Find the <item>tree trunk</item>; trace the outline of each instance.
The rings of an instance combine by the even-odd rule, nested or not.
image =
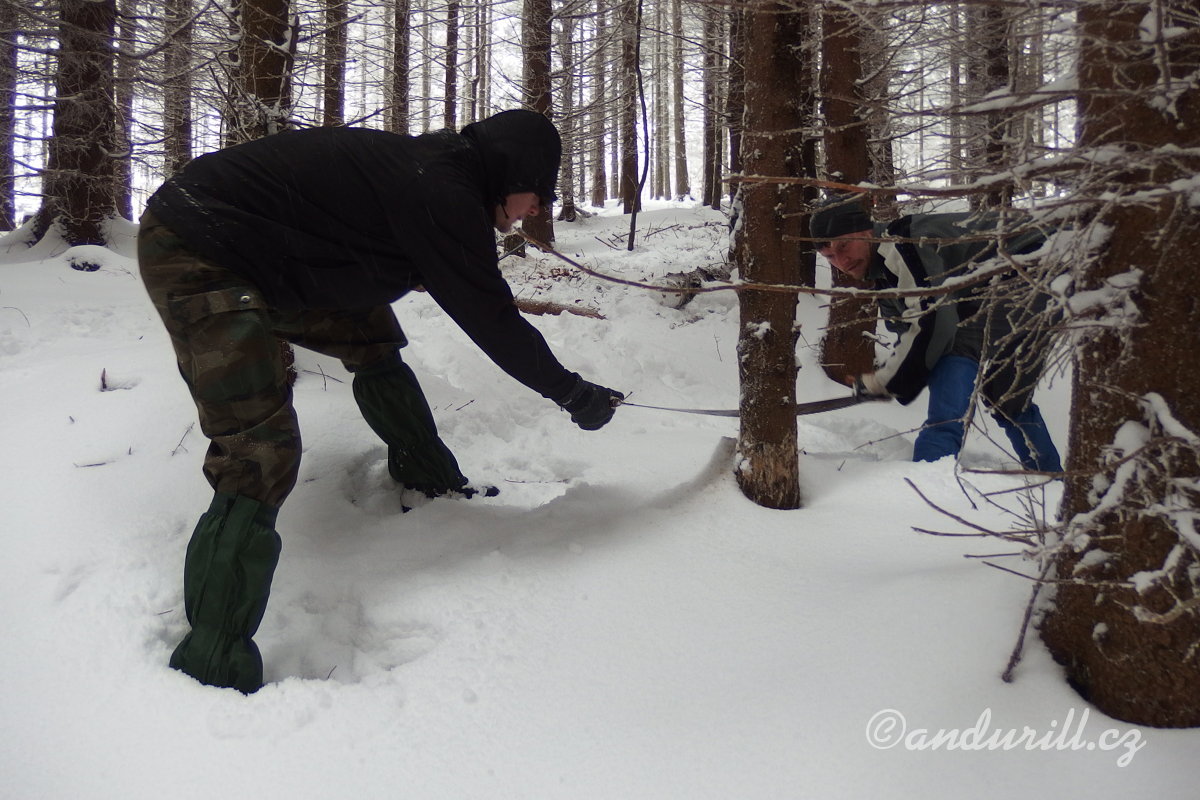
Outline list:
[[[744,291],[739,293],[741,320],[738,348],[741,385],[739,459],[735,474],[745,496],[761,505],[784,510],[801,506],[796,421],[796,295],[776,292]],[[743,135],[743,172],[750,177],[797,177],[804,174],[803,127],[810,122],[803,92],[796,92],[810,78],[805,49],[794,46],[807,37],[808,12],[765,0],[748,7],[745,30],[754,31],[755,45],[746,54],[746,105]],[[739,192],[742,210],[734,241],[734,258],[745,281],[775,284],[796,284],[799,269],[798,230],[805,199],[796,185],[754,181],[742,183]]]
[[[411,120],[410,97],[410,72],[411,68],[410,25],[409,18],[411,13],[410,0],[393,0],[393,34],[390,72],[388,86],[388,101],[387,106],[389,110],[387,128],[391,132],[405,134],[409,132]]]
[[[0,230],[13,230],[17,225],[15,196],[16,184],[15,140],[16,126],[15,107],[17,98],[18,56],[17,42],[18,28],[18,17],[16,5],[0,1]]]
[[[638,96],[637,74],[639,66],[637,62],[638,46],[638,0],[623,0],[620,5],[621,55],[619,102],[620,152],[620,194],[624,213],[630,214],[641,209],[638,174],[638,138],[636,125]]]
[[[725,114],[717,117],[721,122],[716,133],[715,140],[719,145],[721,128],[727,128],[729,133],[729,168],[731,173],[737,174],[743,170],[742,149],[742,134],[745,110],[745,75],[744,64],[746,56],[746,15],[737,11],[726,11],[729,21],[729,58],[728,62],[726,104]],[[715,167],[714,180],[717,201],[723,195],[719,162]],[[731,201],[735,198],[738,186],[731,183],[729,187]],[[796,87],[796,91],[808,94],[808,87]]]
[[[526,105],[531,109],[550,117],[552,104],[551,93],[552,89],[551,78],[552,9],[551,0],[524,0],[524,13],[522,27],[522,40],[524,47],[523,86]],[[526,220],[522,224],[522,228],[535,238],[547,243],[554,242],[553,211],[549,207],[537,216]]]
[[[722,136],[718,108],[719,97],[718,82],[718,62],[717,55],[721,50],[719,18],[723,10],[715,4],[702,5],[703,24],[703,160],[704,164],[702,194],[702,203],[719,211],[722,191],[720,181]]]
[[[116,55],[114,145],[112,154],[113,162],[113,189],[117,214],[126,219],[132,219],[132,181],[134,110],[135,85],[138,74],[138,63],[131,55],[135,45],[138,26],[138,0],[121,0],[118,18],[118,35],[119,49]]]
[[[829,5],[824,11],[822,43],[823,63],[821,74],[826,169],[829,180],[857,185],[872,179],[867,126],[864,119],[863,74],[862,62],[863,38],[857,15]],[[840,383],[848,375],[858,375],[873,371],[875,364],[874,344],[868,336],[876,327],[877,309],[873,299],[838,298],[831,302],[828,324],[820,345],[820,362],[828,377]],[[845,274],[831,268],[833,286],[867,288]],[[805,245],[811,251],[812,242]]]
[[[560,94],[561,100],[560,132],[562,139],[563,150],[560,174],[562,178],[558,192],[561,202],[561,209],[558,220],[573,222],[578,217],[575,202],[575,155],[577,151],[575,105],[575,53],[574,36],[576,20],[570,17],[564,17],[559,20],[560,41],[559,50],[564,78]]]
[[[492,29],[491,25],[493,10],[491,3],[477,2],[476,7],[476,21],[477,39],[475,47],[474,88],[474,108],[472,119],[480,119],[490,115],[492,102]]]
[[[675,169],[675,199],[682,200],[691,197],[691,190],[686,145],[684,109],[684,74],[682,0],[672,0],[672,53],[671,70],[672,74],[673,138]]]
[[[970,179],[966,167],[966,150],[968,142],[965,131],[966,127],[963,114],[956,112],[964,106],[964,87],[962,77],[964,58],[950,57],[948,65],[948,104],[956,113],[951,114],[947,124],[949,138],[947,159],[950,172],[949,179],[951,185],[962,185],[968,183]],[[965,7],[960,3],[954,3],[948,9],[949,35],[953,41],[964,42],[963,30],[965,26],[964,17],[967,12]],[[975,57],[968,55],[967,59]]]
[[[443,120],[442,127],[449,129],[457,129],[459,25],[459,19],[461,4],[458,0],[450,0],[447,7]]]
[[[54,107],[53,137],[49,143],[46,175],[43,179],[44,200],[34,227],[34,239],[40,239],[56,221],[70,245],[105,244],[104,223],[116,214],[113,149],[115,140],[114,73],[113,37],[116,19],[115,0],[60,0],[60,36]]]
[[[606,79],[607,61],[605,57],[608,49],[607,3],[603,0],[597,0],[596,17],[596,42],[594,49],[592,74],[595,87],[592,97],[592,108],[590,113],[591,141],[591,205],[600,209],[604,206],[609,195],[608,188],[608,178],[605,159],[606,155],[606,112],[608,105],[608,83]]]
[[[971,47],[967,53],[969,96],[974,101],[981,100],[993,92],[1007,88],[1010,81],[1009,50],[1011,17],[1006,9],[992,5],[967,5]],[[1006,110],[994,110],[981,113],[969,118],[968,128],[973,134],[969,147],[971,165],[977,176],[993,176],[1009,166],[1009,130],[1012,113]],[[1003,186],[971,197],[974,208],[996,208],[1008,203],[1012,196],[1011,184],[1006,182]]]
[[[666,14],[668,9],[666,2],[660,2],[655,8],[655,29],[653,55],[653,71],[650,77],[653,108],[654,155],[653,160],[653,198],[659,199],[671,197],[670,175],[671,161],[669,152],[671,137],[671,128],[669,112],[669,94],[668,90],[670,75],[666,42],[661,32],[666,30],[667,21]]]
[[[348,23],[347,0],[325,0],[325,15],[323,68],[324,72],[323,93],[323,126],[339,126],[345,124],[345,87],[347,56],[347,27]]]
[[[1122,165],[1089,195],[1107,192],[1098,224],[1111,228],[1111,239],[1096,261],[1077,267],[1073,293],[1111,290],[1111,280],[1136,279],[1129,296],[1137,315],[1109,325],[1088,327],[1076,353],[1068,474],[1063,510],[1067,525],[1055,565],[1061,584],[1042,625],[1043,639],[1080,693],[1104,713],[1132,723],[1157,726],[1200,726],[1200,552],[1195,513],[1200,504],[1200,374],[1195,365],[1200,346],[1200,313],[1193,270],[1178,266],[1191,263],[1200,245],[1200,224],[1186,185],[1200,169],[1200,91],[1189,77],[1200,56],[1196,35],[1163,36],[1173,26],[1190,26],[1193,3],[1163,3],[1152,17],[1147,4],[1096,2],[1081,7],[1080,112],[1082,145],[1128,155],[1105,163]]]
[[[869,27],[859,29],[862,46],[859,56],[867,61],[866,78],[864,82],[865,112],[869,131],[868,146],[870,157],[869,180],[877,185],[890,186],[896,184],[896,173],[893,142],[895,138],[892,115],[887,103],[895,67],[887,37],[873,19],[879,15],[871,14]],[[875,198],[874,217],[880,221],[891,221],[900,216],[893,196]]]
[[[175,173],[192,159],[192,101],[191,54],[192,26],[189,22],[192,14],[192,0],[166,0],[165,11],[168,40],[164,50],[163,109],[163,128],[165,155],[165,167],[169,176]]]
[[[296,41],[296,25],[289,20],[289,0],[236,0],[233,17],[239,35],[234,57],[229,106],[226,110],[226,146],[267,136],[288,128],[291,110],[291,80]]]
[[[422,103],[418,131],[422,132],[432,129],[434,117],[432,90],[432,68],[435,61],[432,51],[433,45],[431,36],[423,35],[418,38],[423,43],[418,60],[422,63],[421,76],[421,91]],[[430,0],[414,0],[415,4],[420,7],[423,23],[422,28],[428,28],[431,23]]]

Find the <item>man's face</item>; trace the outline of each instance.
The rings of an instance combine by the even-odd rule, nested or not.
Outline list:
[[[873,245],[872,239],[874,234],[871,229],[843,235],[835,238],[817,252],[828,259],[835,268],[858,281],[862,281],[865,277],[872,257]]]
[[[511,231],[515,224],[527,217],[536,217],[541,209],[541,202],[537,194],[533,192],[521,192],[507,195],[501,203],[496,206],[494,213],[494,226],[500,233],[507,233]]]

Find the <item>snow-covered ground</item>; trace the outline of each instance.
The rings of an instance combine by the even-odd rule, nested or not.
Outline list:
[[[136,275],[130,228],[120,252],[47,246],[0,255],[0,653],[0,796],[7,798],[721,798],[1191,797],[1197,789],[1200,732],[1138,729],[1089,710],[1033,636],[1013,684],[1000,681],[1031,587],[968,557],[1012,550],[998,541],[930,536],[913,528],[956,529],[909,488],[909,479],[934,502],[982,524],[1006,527],[1013,521],[979,494],[1015,486],[1018,479],[907,461],[921,408],[874,404],[800,419],[805,509],[769,511],[744,500],[731,474],[737,421],[625,407],[606,428],[590,434],[490,364],[424,294],[395,304],[412,345],[404,353],[424,383],[443,433],[472,481],[500,486],[496,499],[434,500],[405,515],[384,467],[384,450],[358,414],[340,363],[299,350],[296,401],[306,442],[300,482],[278,520],[284,549],[259,641],[269,684],[254,696],[205,687],[165,665],[183,631],[181,569],[186,540],[211,494],[199,471],[205,445],[165,335]],[[518,294],[595,307],[607,318],[533,317],[566,365],[645,404],[736,408],[737,302],[730,291],[704,295],[678,311],[649,293],[562,273],[566,265],[540,256],[503,262]],[[724,219],[692,205],[653,205],[639,220],[638,249],[629,254],[617,240],[629,221],[613,211],[557,230],[560,250],[592,267],[639,280],[722,260]],[[822,300],[803,299],[800,400],[844,394],[814,366]],[[1039,396],[1059,442],[1065,446],[1067,381],[1059,379]],[[978,430],[964,452],[964,467],[989,469],[1009,462]],[[94,273],[69,268],[72,256],[101,265]]]

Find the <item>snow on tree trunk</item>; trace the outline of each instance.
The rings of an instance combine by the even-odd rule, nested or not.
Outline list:
[[[738,348],[741,385],[739,455],[736,476],[744,495],[760,505],[784,510],[801,506],[795,407],[796,372],[795,347],[798,333],[795,326],[797,295],[784,292],[744,291],[739,293],[741,319]],[[745,113],[742,145],[744,174],[747,178],[796,177],[804,174],[803,127],[808,120],[807,93],[796,91],[809,77],[805,50],[794,45],[804,40],[810,15],[778,3],[760,2],[748,7],[745,30],[754,32],[754,46],[747,48],[745,68]],[[798,227],[802,221],[803,193],[796,185],[749,180],[741,184],[738,195],[740,208],[733,243],[734,259],[745,281],[774,284],[797,284],[800,261]]]
[[[1100,257],[1076,270],[1071,304],[1082,315],[1088,300],[1100,316],[1083,329],[1076,356],[1068,476],[1063,511],[1067,524],[1055,558],[1060,583],[1042,626],[1043,638],[1075,687],[1104,713],[1133,723],[1160,726],[1200,726],[1200,405],[1200,313],[1192,264],[1200,244],[1200,221],[1188,188],[1200,168],[1200,93],[1191,77],[1200,55],[1193,3],[1140,4],[1097,2],[1081,7],[1080,134],[1088,163],[1117,165],[1087,196],[1104,197],[1096,223],[1112,232]]]
[[[296,46],[296,24],[289,19],[290,10],[288,0],[240,0],[235,7],[234,21],[237,27],[237,46],[233,56],[230,106],[226,110],[226,144],[230,145],[263,137],[288,128],[291,111],[291,86],[293,58]]]

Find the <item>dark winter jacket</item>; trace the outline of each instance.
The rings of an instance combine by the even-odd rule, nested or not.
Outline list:
[[[366,308],[388,304],[420,285],[499,366],[523,384],[555,401],[569,392],[575,378],[554,357],[540,334],[517,312],[510,289],[498,268],[493,222],[494,205],[506,194],[531,190],[548,199],[553,193],[562,148],[557,131],[543,115],[520,110],[505,112],[466,127],[461,133],[442,131],[413,137],[360,128],[319,128],[285,132],[201,156],[166,182],[149,201],[148,209],[201,256],[245,276],[262,292],[268,303],[280,310]]]
[[[930,371],[942,357],[953,354],[981,360],[985,319],[1002,320],[1004,315],[980,315],[979,289],[966,289],[948,299],[936,297],[881,298],[879,302],[882,315],[898,337],[893,353],[875,374],[876,379],[904,405],[914,400],[927,385]],[[907,289],[939,286],[948,278],[961,276],[997,254],[996,242],[980,235],[996,229],[996,218],[962,213],[905,216],[889,224],[875,226],[876,236],[901,240],[879,244],[865,277],[877,289]],[[1042,232],[1031,231],[1004,240],[1004,251],[1010,254],[1028,253],[1039,248],[1046,238]],[[989,338],[999,335],[994,322]]]

